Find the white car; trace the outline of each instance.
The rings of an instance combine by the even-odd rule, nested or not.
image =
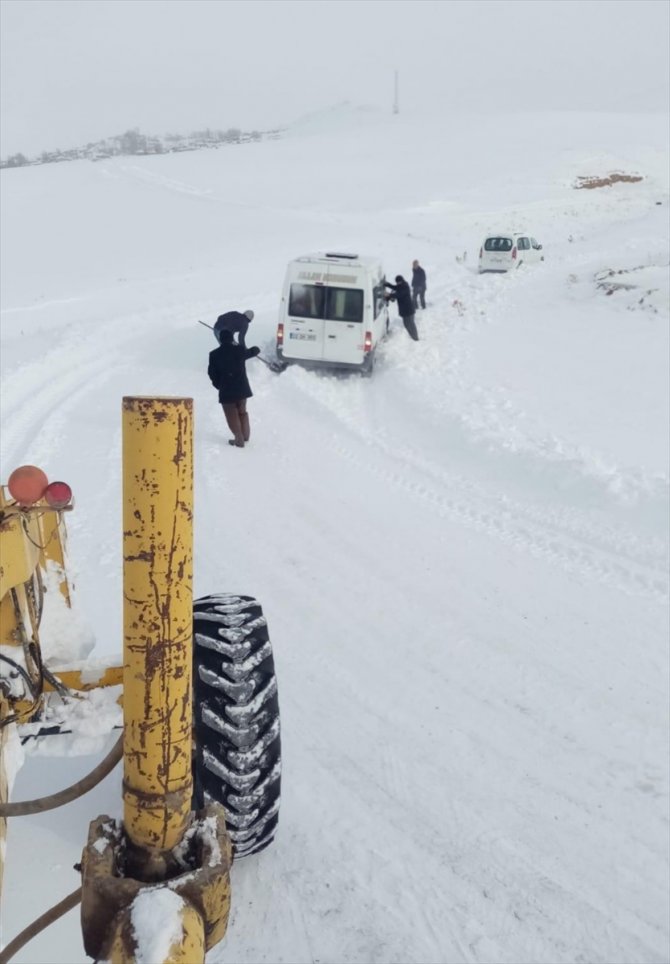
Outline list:
[[[543,261],[542,246],[529,234],[501,232],[488,235],[482,244],[479,254],[479,273],[490,272],[504,272],[515,269],[522,264]]]

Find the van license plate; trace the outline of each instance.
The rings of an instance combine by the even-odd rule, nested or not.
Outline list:
[[[289,339],[316,341],[316,334],[295,333],[291,332],[289,335]]]

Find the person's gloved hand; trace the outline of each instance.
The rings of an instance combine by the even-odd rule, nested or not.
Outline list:
[[[253,346],[250,350],[250,351],[254,357],[260,354],[260,348],[256,346]]]

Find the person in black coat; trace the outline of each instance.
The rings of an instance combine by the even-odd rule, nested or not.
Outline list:
[[[415,310],[412,297],[409,286],[402,276],[397,275],[395,279],[395,284],[384,281],[384,286],[391,289],[392,293],[388,299],[397,301],[399,314],[402,318],[405,329],[413,340],[418,341],[419,339],[415,321]]]
[[[425,271],[420,265],[418,260],[414,260],[412,266],[412,281],[413,303],[415,310],[418,308],[420,303],[422,309],[426,308],[425,294],[426,290],[426,275]]]
[[[245,338],[249,324],[253,319],[254,313],[250,308],[243,313],[236,311],[229,311],[219,316],[213,327],[214,333],[218,341],[221,331],[226,330],[238,335],[238,344],[245,348]]]
[[[246,359],[260,355],[260,349],[256,346],[247,349],[244,345],[234,343],[232,330],[222,329],[219,334],[220,346],[209,353],[208,377],[217,390],[227,424],[234,436],[228,443],[242,448],[250,437],[250,425],[247,410],[247,399],[253,396],[246,373]]]

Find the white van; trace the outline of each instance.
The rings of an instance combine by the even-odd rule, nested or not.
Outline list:
[[[277,330],[276,354],[282,363],[296,363],[311,367],[325,367],[358,370],[367,375],[372,374],[377,346],[386,334],[389,326],[388,308],[384,295],[384,273],[380,261],[376,258],[344,253],[317,253],[300,257],[289,263],[282,293]]]

